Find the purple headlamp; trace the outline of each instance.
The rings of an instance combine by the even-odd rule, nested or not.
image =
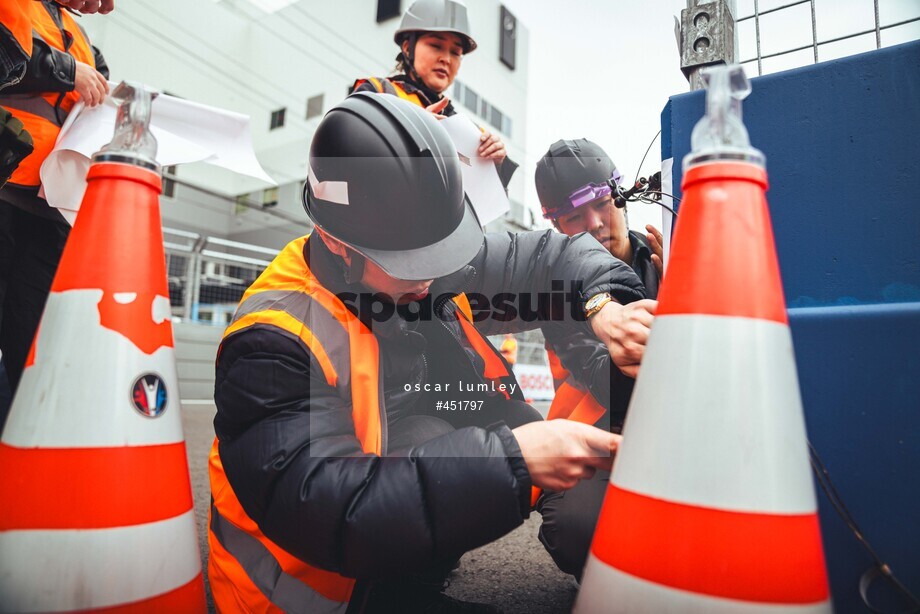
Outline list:
[[[551,211],[545,211],[545,215],[553,219],[561,215],[568,213],[574,209],[607,196],[611,194],[612,190],[610,183],[606,182],[600,183],[590,183],[576,190],[568,196],[567,202]],[[615,169],[612,174],[610,180],[618,186],[622,177],[618,170]]]

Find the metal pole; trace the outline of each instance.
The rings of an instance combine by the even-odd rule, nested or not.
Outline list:
[[[881,49],[880,27],[879,8],[879,4],[878,0],[874,0],[874,9],[875,31],[877,49]]]
[[[737,63],[740,51],[739,34],[739,30],[737,26],[738,11],[737,6],[737,0],[728,0],[727,4],[732,17],[733,31],[733,41],[731,58],[725,61],[730,64]]]
[[[755,23],[756,45],[757,62],[758,70],[758,76],[762,75],[761,38],[760,40],[759,8],[759,4],[758,0],[754,0],[754,15]]]
[[[812,25],[813,45],[814,62],[817,63],[819,62],[818,55],[818,48],[816,26],[816,21],[815,0],[811,0],[810,4]]]
[[[200,293],[200,279],[201,253],[207,243],[207,238],[199,235],[192,245],[187,268],[187,280],[183,303],[183,319],[187,321],[192,321],[193,315],[197,316],[194,307],[198,302]]]

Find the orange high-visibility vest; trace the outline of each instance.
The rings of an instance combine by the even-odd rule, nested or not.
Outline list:
[[[246,292],[223,338],[227,340],[255,325],[275,327],[300,340],[318,362],[327,383],[337,389],[342,398],[351,399],[355,436],[366,454],[384,455],[382,434],[386,426],[386,410],[379,381],[381,369],[378,343],[373,333],[330,291],[322,286],[303,258],[306,236],[289,243]],[[264,535],[255,522],[244,511],[224,471],[216,438],[209,457],[212,503],[210,511],[208,540],[210,551],[208,575],[215,604],[219,612],[345,612],[356,580],[309,565],[287,552]],[[502,383],[514,382],[499,354],[473,326],[470,305],[463,294],[453,299],[462,315],[459,319],[466,340],[484,362],[484,378]],[[348,348],[347,352],[331,351],[335,348]]]
[[[372,84],[378,93],[384,93],[394,95],[422,107],[426,106],[422,101],[417,93],[409,93],[405,90],[400,82],[391,80],[387,78],[379,78],[371,77],[367,79],[362,79],[355,82],[353,89],[357,89],[359,86],[368,81]]]
[[[32,39],[31,6],[35,0],[4,0],[0,5],[0,27],[9,31],[15,39],[26,55],[30,55],[32,50]]]
[[[599,403],[585,386],[576,380],[568,370],[564,368],[556,354],[547,347],[547,353],[556,391],[547,416],[547,420],[562,418],[593,425],[602,417],[607,410]]]
[[[9,180],[9,184],[25,187],[36,187],[40,185],[39,168],[53,148],[62,125],[79,97],[76,91],[27,94],[6,94],[0,90],[0,105],[6,108],[21,121],[33,139],[34,151],[22,161]],[[95,67],[95,59],[89,39],[67,11],[60,11],[64,32],[59,28],[48,9],[42,2],[31,0],[26,3],[31,17],[32,36],[41,40],[53,48],[73,56],[75,60]]]

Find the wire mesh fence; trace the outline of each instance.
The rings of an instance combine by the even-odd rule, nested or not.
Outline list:
[[[737,0],[735,25],[738,41],[736,56],[749,74],[761,75],[855,54],[914,40],[920,39],[920,3],[916,0]]]
[[[244,292],[265,268],[278,251],[268,248],[164,227],[166,258],[172,316],[180,320],[225,327],[229,322]]]

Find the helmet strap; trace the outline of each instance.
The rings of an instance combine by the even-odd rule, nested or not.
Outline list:
[[[407,35],[405,39],[408,43],[407,47],[408,51],[403,51],[402,45],[400,45],[400,50],[407,73],[410,78],[417,83],[421,83],[421,80],[414,66],[415,49],[419,35],[415,32],[412,32]]]
[[[364,275],[366,259],[363,255],[356,251],[349,249],[350,253],[350,264],[346,264],[343,258],[343,265],[346,283],[351,284],[360,283]]]

